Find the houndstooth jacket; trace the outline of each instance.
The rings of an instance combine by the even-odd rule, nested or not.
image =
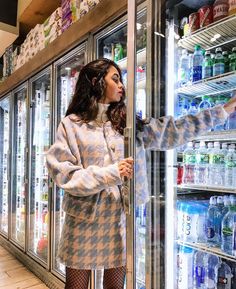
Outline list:
[[[96,205],[101,191],[111,191],[113,186],[122,185],[122,181],[118,169],[118,162],[124,158],[124,141],[123,136],[113,129],[109,121],[100,126],[94,121],[86,123],[80,119],[74,113],[62,119],[58,129],[55,142],[50,148],[47,154],[47,165],[50,175],[55,183],[65,191],[63,202],[63,208],[65,212],[80,219],[94,220],[96,210]],[[150,118],[148,122],[144,127],[142,132],[137,132],[137,143],[135,167],[136,175],[136,199],[138,204],[148,201],[149,196],[147,183],[145,149],[162,150],[167,150],[181,145],[202,134],[216,125],[225,121],[228,115],[221,105],[215,107],[201,112],[194,116],[190,115],[174,120],[172,116],[163,117],[156,119]],[[104,167],[104,139],[106,143],[113,163]]]

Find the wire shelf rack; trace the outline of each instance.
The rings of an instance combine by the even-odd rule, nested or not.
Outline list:
[[[183,87],[182,87],[177,90],[178,94],[182,95],[186,97],[200,97],[204,95],[209,95],[224,94],[229,93],[234,90],[236,90],[236,71],[232,72],[229,72],[218,76],[212,77],[195,82],[191,85]]]
[[[236,15],[232,15],[227,17],[222,20],[220,20],[200,29],[192,33],[190,36],[180,39],[178,43],[179,46],[185,48],[190,51],[194,51],[194,44],[200,44],[202,48],[206,50],[210,50],[215,48],[221,45],[224,45],[224,49],[231,50],[235,46],[236,36],[235,28],[236,26]],[[217,39],[214,37],[217,33],[221,36]],[[210,40],[214,39],[214,41]]]

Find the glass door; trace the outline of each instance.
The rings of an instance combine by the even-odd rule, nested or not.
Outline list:
[[[128,62],[129,61],[127,47],[127,37],[128,33],[127,20],[127,15],[126,15],[110,25],[95,35],[94,42],[96,54],[93,56],[96,58],[107,58],[116,62],[121,69],[123,82],[126,88],[127,98],[131,97],[127,88]],[[137,6],[137,19],[135,35],[136,33],[136,44],[137,44],[135,53],[136,57],[134,75],[137,80],[136,85],[136,89],[135,102],[137,114],[141,119],[147,118],[147,97],[146,93],[147,59],[147,12],[146,1]],[[146,203],[138,198],[137,205],[134,210],[136,218],[135,235],[136,240],[135,245],[136,258],[134,262],[136,270],[135,285],[137,289],[145,288],[146,276],[145,278],[146,270],[145,268],[146,264],[146,250],[149,239],[146,229]],[[100,288],[102,283],[103,275],[101,271],[96,271],[96,288]],[[126,285],[129,289],[129,280],[127,277]]]
[[[16,142],[13,142],[13,147],[12,184],[11,207],[11,239],[18,245],[23,248],[25,248],[26,212],[27,183],[27,166],[26,168],[27,160],[27,123],[28,119],[27,114],[27,82],[20,87],[13,91],[13,138]]]
[[[10,95],[0,99],[0,233],[7,236],[8,234],[8,211],[9,189],[9,178],[10,164],[9,160],[10,138]]]
[[[80,71],[86,62],[86,48],[88,44],[84,43],[72,51],[68,54],[64,56],[55,63],[55,74],[56,94],[55,101],[54,105],[56,113],[55,122],[53,125],[56,130],[62,118],[65,117],[66,112],[74,91],[77,79]],[[53,203],[54,205],[53,212],[54,210],[54,219],[53,242],[53,269],[61,274],[65,275],[65,269],[63,265],[58,262],[56,258],[58,246],[64,220],[64,212],[62,209],[62,204],[64,193],[65,192],[61,189],[55,186],[54,199]]]
[[[43,265],[48,264],[49,256],[49,226],[50,222],[49,215],[49,198],[50,196],[48,192],[49,184],[49,178],[46,166],[46,153],[50,145],[50,137],[51,133],[50,129],[51,111],[51,68],[49,67],[30,80],[30,91],[31,125],[30,130],[31,134],[30,141],[30,156],[29,160],[30,176],[29,217],[28,246],[28,251],[38,258]]]

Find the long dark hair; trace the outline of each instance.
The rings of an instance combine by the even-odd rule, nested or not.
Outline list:
[[[96,119],[98,112],[98,103],[104,96],[106,85],[104,78],[108,72],[108,70],[112,65],[116,68],[118,72],[120,77],[120,81],[123,83],[121,71],[118,65],[114,61],[104,58],[93,61],[84,66],[80,72],[76,85],[74,94],[72,99],[67,110],[66,115],[75,114],[79,116],[83,121],[88,122]],[[125,91],[123,88],[123,94],[120,101],[118,102],[111,103],[108,108],[107,115],[112,124],[113,128],[123,135],[123,132],[126,125],[126,106],[124,102],[125,98]],[[138,127],[140,127],[142,120],[137,118],[138,123]]]

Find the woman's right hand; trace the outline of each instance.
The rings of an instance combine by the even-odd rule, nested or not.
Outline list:
[[[128,177],[126,178],[131,179],[133,175],[133,166],[134,162],[132,157],[129,157],[124,159],[118,163],[118,167],[120,174],[121,177]]]

